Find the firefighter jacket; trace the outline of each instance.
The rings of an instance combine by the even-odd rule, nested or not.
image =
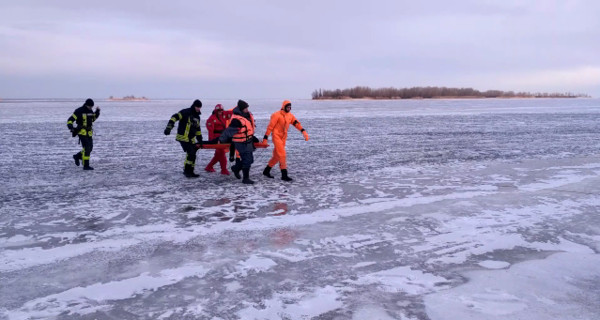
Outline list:
[[[81,106],[75,110],[73,114],[68,118],[67,122],[67,126],[71,131],[76,130],[78,135],[92,137],[93,131],[92,129],[94,121],[99,118],[100,114],[100,110],[98,109],[94,112],[86,106]],[[73,123],[77,124],[75,129]]]
[[[196,143],[202,140],[202,136],[200,124],[200,113],[196,112],[195,108],[192,105],[192,107],[180,110],[177,114],[173,114],[167,125],[167,129],[171,130],[174,126],[175,122],[179,121],[177,131],[176,140],[183,142]]]

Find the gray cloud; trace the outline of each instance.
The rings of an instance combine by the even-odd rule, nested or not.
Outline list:
[[[595,1],[419,1],[373,1],[367,4],[347,1],[229,1],[225,2],[153,1],[41,1],[21,1],[0,5],[0,97],[71,97],[133,94],[154,97],[196,97],[198,93],[215,98],[256,97],[273,97],[308,98],[312,90],[318,88],[341,88],[358,85],[396,87],[424,85],[467,86],[479,89],[585,92],[600,96],[600,62],[598,57],[600,32],[600,4]]]

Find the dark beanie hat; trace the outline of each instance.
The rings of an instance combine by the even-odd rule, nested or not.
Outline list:
[[[196,101],[195,99],[192,105],[192,107],[198,107],[198,108],[202,107],[202,104],[200,100],[196,99]]]
[[[244,109],[249,108],[249,107],[248,103],[243,100],[238,100],[237,107],[238,107],[240,111]]]
[[[85,102],[84,105],[85,106],[89,106],[93,107],[94,106],[94,102],[93,100],[88,98]]]

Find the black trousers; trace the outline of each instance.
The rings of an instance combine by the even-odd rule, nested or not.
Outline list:
[[[188,142],[184,142],[180,141],[181,146],[184,152],[186,152],[186,158],[184,163],[184,167],[188,165],[189,165],[193,168],[195,166],[196,156],[197,150],[196,145]]]
[[[85,161],[89,161],[93,147],[93,138],[86,135],[78,135],[79,139],[82,146],[82,149],[76,156]]]

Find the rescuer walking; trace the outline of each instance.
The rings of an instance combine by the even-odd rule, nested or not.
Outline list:
[[[164,131],[164,135],[169,135],[174,126],[175,122],[179,121],[177,131],[176,140],[179,141],[184,152],[186,152],[186,158],[184,162],[184,174],[186,177],[193,178],[200,177],[194,171],[197,149],[202,147],[203,142],[200,124],[200,117],[202,104],[200,100],[196,99],[189,108],[183,109],[177,113],[173,114]]]
[[[95,169],[89,165],[90,158],[93,147],[93,129],[92,131],[93,123],[100,117],[100,108],[97,106],[95,112],[92,110],[95,102],[91,99],[87,99],[81,107],[77,108],[67,121],[67,127],[71,132],[73,137],[78,136],[80,142],[82,146],[82,150],[73,156],[76,165],[80,167],[80,161],[83,161],[83,170],[93,170]],[[75,128],[72,123],[77,123]]]
[[[258,142],[258,139],[254,136],[255,130],[255,124],[253,116],[248,110],[249,106],[245,101],[239,100],[236,107],[233,110],[232,120],[227,128],[219,138],[220,143],[225,143],[231,140],[240,155],[241,159],[236,159],[236,163],[231,168],[236,178],[241,179],[240,172],[241,170],[243,173],[243,178],[242,182],[245,184],[252,184],[255,182],[249,178],[249,171],[254,160],[253,153],[255,149],[254,142]]]
[[[288,129],[290,124],[300,131],[303,135],[305,140],[308,141],[309,137],[305,129],[291,112],[291,103],[288,99],[282,102],[282,109],[272,114],[265,134],[263,138],[263,143],[267,143],[268,137],[272,132],[272,137],[274,145],[273,154],[262,174],[270,178],[274,178],[269,171],[274,167],[278,162],[281,170],[281,179],[285,181],[292,181],[293,179],[288,176],[285,147],[287,138]]]

